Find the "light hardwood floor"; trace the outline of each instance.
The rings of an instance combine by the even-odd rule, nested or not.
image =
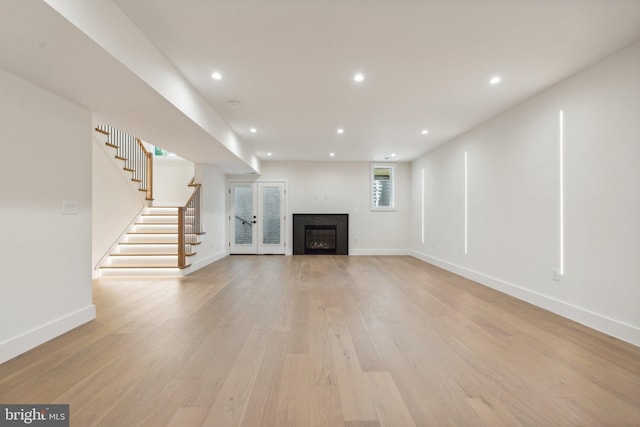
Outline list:
[[[640,426],[640,349],[409,257],[261,256],[230,256],[184,279],[102,279],[94,282],[94,298],[99,318],[0,366],[0,403],[70,403],[72,426],[337,426]]]

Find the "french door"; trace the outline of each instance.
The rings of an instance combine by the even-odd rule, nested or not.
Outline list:
[[[286,217],[285,204],[285,184],[281,182],[262,182],[258,183],[232,182],[229,190],[230,198],[229,202],[230,210],[229,220],[230,254],[285,254],[285,221]]]

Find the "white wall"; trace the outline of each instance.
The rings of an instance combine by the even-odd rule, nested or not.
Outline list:
[[[212,165],[195,164],[195,181],[201,184],[201,199],[202,227],[206,233],[201,238],[201,244],[196,247],[197,254],[187,260],[193,265],[185,272],[188,274],[228,255],[227,237],[226,205],[227,200],[226,183],[226,176]]]
[[[0,250],[0,363],[7,360],[96,317],[92,301],[91,278],[91,113],[84,109],[0,69],[0,124],[4,161],[0,173],[0,222],[3,227]],[[77,208],[77,214],[66,215],[62,213],[63,200],[73,202]]]
[[[131,173],[123,170],[124,162],[115,158],[116,149],[105,145],[107,137],[94,131],[92,148],[93,146],[92,177],[93,177],[92,194],[92,267],[95,269],[104,256],[108,254],[113,246],[144,207],[146,194],[138,190],[139,185],[131,180]],[[94,271],[94,277],[98,274]]]
[[[292,230],[292,213],[349,213],[349,250],[351,255],[406,254],[410,248],[409,230],[410,226],[411,202],[410,179],[411,169],[409,163],[396,163],[396,199],[397,211],[370,211],[370,162],[305,162],[263,161],[260,181],[283,180],[288,183],[287,211],[289,224],[287,226],[287,254],[291,254]]]
[[[248,167],[256,171],[260,171],[260,162],[253,151],[237,135],[202,96],[160,51],[121,10],[115,2],[108,0],[75,3],[64,0],[45,0],[47,4],[63,16],[102,48],[126,67],[194,123],[207,134],[224,147],[217,147],[210,138],[178,141],[168,137],[181,123],[177,116],[170,116],[171,126],[158,125],[158,117],[154,116],[153,125],[144,132],[138,131],[137,135],[173,152],[179,152],[185,157],[219,164],[235,170],[244,170]],[[113,125],[128,129],[145,128],[141,123],[139,115],[131,127],[121,124],[128,121],[126,117],[119,117],[119,122],[109,121]]]
[[[188,186],[194,176],[194,164],[187,160],[177,157],[154,157],[153,174],[153,190],[154,206],[184,206],[193,193],[193,188]]]
[[[413,200],[412,240],[416,256],[640,346],[640,142],[640,43],[618,53],[415,161],[412,166]],[[560,268],[560,157],[559,110],[564,110],[564,247],[565,273],[558,282],[553,280],[552,269]],[[468,254],[464,254],[465,206],[464,152],[468,154]],[[424,218],[422,214],[422,175],[424,169]],[[423,219],[425,243],[421,243]],[[507,84],[498,90],[509,90]]]

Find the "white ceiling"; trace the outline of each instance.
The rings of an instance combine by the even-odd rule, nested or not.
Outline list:
[[[396,153],[396,160],[408,162],[621,48],[640,40],[640,0],[122,0],[0,0],[0,67],[18,75],[93,111],[95,118],[126,130],[195,162],[215,164],[225,173],[248,173],[258,170],[251,150],[263,160],[328,160],[377,161]],[[498,73],[504,81],[498,86],[488,85],[488,79]],[[352,79],[355,72],[365,73],[365,81],[357,85]],[[225,77],[217,82],[209,76],[216,69]],[[239,100],[239,107],[229,107],[228,100]],[[341,136],[335,131],[340,127],[346,131]]]
[[[190,160],[215,165],[225,173],[236,174],[250,173],[254,168],[213,138],[209,132],[201,127],[127,67],[42,1],[36,0],[0,0],[0,68],[22,77],[91,111],[96,121],[113,125],[146,140],[175,152]],[[0,137],[0,144],[8,146],[16,141],[8,141]],[[80,0],[87,3],[94,0]]]
[[[640,38],[640,0],[632,0],[316,0],[273,1],[269,0],[114,0],[117,5],[162,52],[260,158],[286,160],[329,160],[328,152],[336,152],[335,160],[380,160],[396,152],[396,160],[409,161]],[[496,73],[502,77],[502,84],[491,87],[487,80]],[[365,73],[365,81],[357,85],[352,79],[355,72]],[[225,76],[218,82],[209,77],[215,69]],[[240,101],[236,108],[228,106],[228,100]],[[335,130],[341,126],[346,131],[340,136]],[[423,128],[430,132],[425,136],[420,133]]]

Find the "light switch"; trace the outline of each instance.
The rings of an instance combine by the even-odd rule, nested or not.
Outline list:
[[[77,202],[75,201],[63,201],[62,206],[62,214],[67,215],[74,215],[78,213]]]

